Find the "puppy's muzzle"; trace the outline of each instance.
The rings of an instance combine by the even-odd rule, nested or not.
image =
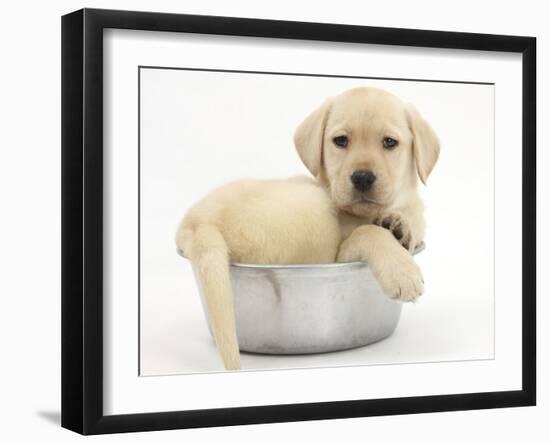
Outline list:
[[[349,177],[355,189],[360,192],[365,192],[370,190],[376,180],[376,175],[370,170],[357,170]]]

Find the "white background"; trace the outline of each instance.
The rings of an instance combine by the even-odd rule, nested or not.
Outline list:
[[[10,441],[46,440],[67,441],[81,438],[57,427],[59,408],[60,231],[59,222],[60,167],[59,140],[60,83],[59,16],[84,5],[79,2],[58,1],[50,4],[30,3],[11,4],[4,9],[4,16],[9,18],[2,28],[2,48],[5,62],[1,73],[2,146],[4,154],[0,172],[3,205],[2,256],[2,286],[3,304],[0,323],[3,353],[0,383],[3,426],[0,431]],[[414,441],[440,441],[443,435],[447,441],[481,440],[516,441],[521,438],[542,442],[549,432],[543,418],[550,412],[548,384],[543,378],[539,383],[539,406],[534,408],[482,411],[285,424],[100,437],[99,440],[166,441],[188,439],[223,439],[227,441],[272,441],[309,436],[321,441],[330,441],[346,435],[393,440],[404,438]],[[403,27],[428,28],[446,30],[534,35],[539,36],[539,54],[548,54],[546,15],[537,2],[523,2],[517,8],[466,1],[449,5],[436,2],[412,3],[403,1],[367,7],[363,4],[316,5],[312,7],[302,3],[268,5],[251,2],[205,2],[182,5],[174,2],[158,1],[154,9],[170,12],[185,12]],[[87,2],[86,6],[149,10],[152,6],[148,1]],[[542,112],[542,102],[549,104],[548,95],[539,82],[539,123],[549,120]],[[548,371],[548,354],[539,343],[539,372]],[[539,326],[540,341],[545,344],[549,333],[548,323]],[[538,79],[548,70],[548,60],[540,57]],[[548,314],[547,302],[539,300],[539,319]],[[539,145],[541,149],[544,128],[539,127]],[[548,247],[547,236],[541,231],[542,242]],[[542,216],[546,219],[547,205]]]
[[[211,37],[115,30],[107,32],[104,38],[104,131],[105,198],[104,232],[111,240],[105,242],[104,277],[104,382],[104,411],[108,414],[323,401],[520,389],[521,384],[520,305],[521,282],[519,276],[521,241],[521,175],[514,174],[520,161],[521,69],[518,56],[494,53],[482,55],[476,52],[368,47],[362,45],[286,42],[257,39]],[[162,66],[185,63],[205,67],[272,71],[323,72],[354,74],[368,66],[370,75],[403,78],[419,78],[494,81],[499,89],[495,141],[503,155],[496,155],[496,222],[495,226],[497,279],[495,290],[500,295],[496,304],[495,359],[421,363],[410,365],[376,365],[306,369],[287,371],[220,372],[189,376],[137,377],[137,278],[137,191],[135,185],[137,178],[137,126],[136,69],[139,64]],[[432,322],[440,320],[455,330],[453,344],[460,343],[465,326],[490,328],[490,319],[474,319],[488,307],[464,309],[461,300],[467,297],[459,292],[452,297],[439,298],[439,313],[432,309]],[[456,134],[462,124],[465,133],[474,132],[468,120],[453,114],[460,124],[441,124],[450,147],[449,158],[460,157],[466,143],[475,144],[466,134]],[[459,249],[469,240],[459,238],[457,247],[447,247],[448,232],[436,229],[445,237],[433,243],[438,255],[451,263],[452,249],[457,251],[451,267],[467,270],[463,257],[484,252]],[[470,281],[450,272],[437,293],[448,293],[457,288],[475,293],[475,285],[488,281],[487,273],[480,272]],[[474,208],[481,227],[473,237],[475,243],[486,246],[491,230],[482,226],[488,221],[476,204]],[[475,157],[481,165],[490,163],[490,150],[482,148],[490,142],[481,139]],[[448,223],[451,231],[468,227],[468,222],[443,217],[441,224]],[[430,113],[449,113],[461,101],[445,96],[451,103]],[[438,98],[426,93],[415,96],[420,108]],[[161,121],[163,133],[175,125],[166,115]],[[458,203],[470,207],[466,193],[453,199]],[[458,182],[464,180],[463,168],[452,168]],[[446,343],[438,345],[447,354],[452,347],[446,335]],[[178,139],[190,136],[181,123]],[[470,333],[470,341],[482,344],[485,340]],[[161,150],[155,158],[144,161],[147,170],[150,160],[154,165],[161,156]],[[449,196],[444,194],[438,209],[447,205]],[[481,186],[487,196],[490,186]]]
[[[426,188],[419,186],[425,197],[428,223],[427,250],[417,257],[427,283],[426,293],[417,304],[405,304],[397,330],[390,338],[367,347],[342,352],[304,356],[265,356],[241,354],[243,369],[281,368],[488,359],[494,356],[494,318],[493,181],[494,87],[490,85],[354,79],[150,69],[144,68],[141,74],[141,375],[152,375],[217,371],[224,370],[208,331],[190,264],[175,253],[174,228],[186,210],[213,188],[239,178],[280,178],[309,173],[300,160],[291,141],[295,127],[327,98],[352,87],[367,86],[382,88],[415,105],[438,133],[442,146],[442,153]],[[130,155],[135,156],[135,147],[129,146]],[[362,62],[365,74],[372,71]],[[454,71],[455,78],[461,78],[462,73]]]

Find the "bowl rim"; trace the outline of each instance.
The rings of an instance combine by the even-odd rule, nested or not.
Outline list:
[[[318,269],[354,267],[368,265],[367,262],[356,261],[352,262],[341,262],[318,264],[261,264],[239,263],[230,263],[230,267],[253,269]],[[421,241],[416,247],[413,253],[415,255],[423,251],[426,247],[425,242]],[[182,253],[184,252],[178,248],[177,251],[178,255],[188,260],[190,259]]]

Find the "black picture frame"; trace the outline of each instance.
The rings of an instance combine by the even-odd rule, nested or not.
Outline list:
[[[62,16],[62,426],[83,434],[93,434],[296,421],[524,406],[535,405],[536,401],[536,38],[526,37],[416,30],[192,15],[84,9]],[[492,392],[314,403],[118,415],[103,415],[103,199],[103,78],[103,30],[109,28],[308,40],[435,48],[447,48],[522,53],[523,78],[522,117],[522,222],[522,389],[516,391]]]

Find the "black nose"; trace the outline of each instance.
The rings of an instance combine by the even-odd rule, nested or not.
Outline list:
[[[355,189],[361,192],[368,191],[372,186],[376,179],[376,175],[372,171],[368,170],[358,170],[353,173],[350,178],[353,185]]]

